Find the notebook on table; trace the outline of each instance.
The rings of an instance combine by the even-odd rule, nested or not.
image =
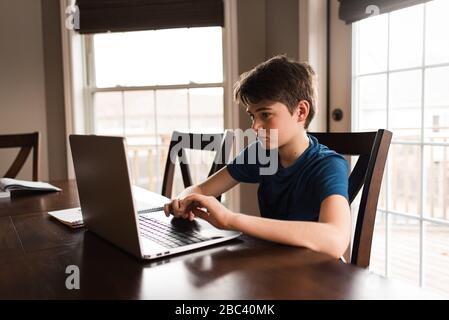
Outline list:
[[[48,192],[62,191],[57,187],[45,182],[35,181],[28,181],[9,178],[0,178],[0,198],[4,197],[8,197],[12,194],[25,193]]]

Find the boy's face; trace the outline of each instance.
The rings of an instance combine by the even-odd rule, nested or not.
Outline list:
[[[252,129],[256,131],[258,138],[266,149],[270,149],[279,148],[288,143],[294,136],[298,135],[298,130],[304,127],[304,121],[300,121],[298,115],[298,111],[296,111],[291,115],[286,105],[280,102],[266,101],[259,102],[261,103],[249,105],[246,110],[252,121]]]

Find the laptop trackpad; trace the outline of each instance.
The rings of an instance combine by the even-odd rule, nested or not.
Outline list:
[[[187,219],[176,218],[172,218],[171,223],[175,230],[180,232],[184,232],[195,231],[200,233],[203,237],[211,239],[217,239],[222,238],[228,235],[229,231],[221,230],[216,228],[207,222],[202,220],[198,219],[191,221]]]

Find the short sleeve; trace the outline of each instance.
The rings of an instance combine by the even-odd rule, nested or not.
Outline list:
[[[320,162],[318,173],[315,180],[315,189],[318,195],[319,201],[320,203],[327,197],[331,195],[339,195],[343,196],[349,201],[348,190],[348,164],[345,158],[338,154],[336,154],[325,158]]]
[[[254,142],[240,152],[234,160],[227,164],[227,169],[230,175],[236,180],[240,182],[249,183],[260,183],[260,170],[256,155],[257,155],[257,142]]]

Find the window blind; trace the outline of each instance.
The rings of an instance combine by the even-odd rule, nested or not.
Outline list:
[[[224,26],[223,0],[77,0],[76,3],[79,9],[79,27],[78,32],[83,34],[109,32],[117,32],[160,29],[188,27]]]
[[[416,5],[427,2],[432,0],[340,0],[339,15],[340,19],[344,21],[348,24],[367,18],[375,14],[381,14],[386,13]]]

